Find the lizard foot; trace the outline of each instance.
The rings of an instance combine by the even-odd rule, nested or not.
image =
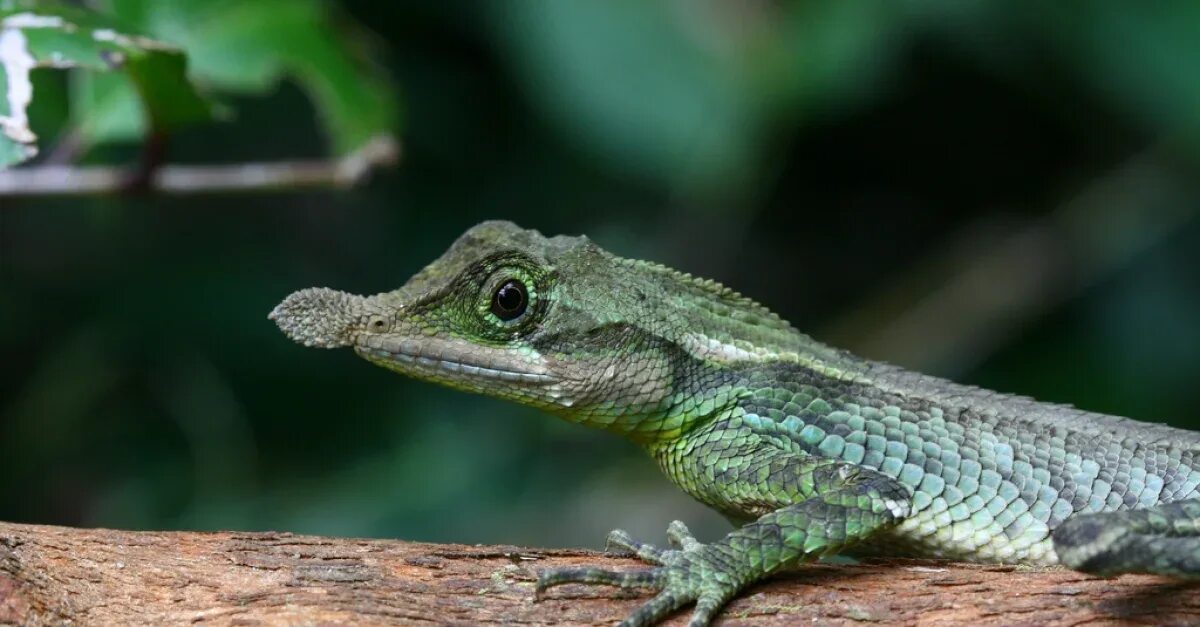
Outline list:
[[[729,565],[729,557],[712,545],[703,544],[696,540],[681,521],[674,521],[668,526],[667,535],[671,549],[664,549],[635,540],[626,531],[616,530],[609,534],[606,550],[620,549],[658,566],[636,571],[617,571],[593,567],[565,567],[546,570],[539,573],[536,590],[539,597],[550,587],[570,583],[588,583],[616,586],[624,589],[647,588],[659,591],[657,595],[620,623],[621,627],[645,627],[655,624],[677,609],[691,602],[697,603],[688,627],[702,627],[709,624],[719,609],[746,584]]]

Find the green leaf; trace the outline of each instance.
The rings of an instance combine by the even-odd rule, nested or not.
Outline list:
[[[362,35],[333,27],[338,17],[327,2],[312,0],[109,0],[108,10],[135,23],[141,30],[187,49],[193,79],[218,91],[258,95],[274,90],[282,80],[294,80],[315,103],[334,151],[343,153],[355,150],[374,137],[395,131],[398,106],[393,89],[381,70],[354,46]],[[118,133],[129,126],[117,118],[90,124],[91,129],[112,129],[113,135],[98,134],[89,138],[95,142],[125,138]],[[110,87],[104,98],[120,96]],[[108,112],[115,116],[120,112],[115,108]]]
[[[186,59],[180,50],[151,39],[127,34],[105,17],[56,2],[41,0],[0,0],[0,168],[32,158],[36,153],[36,138],[28,123],[28,109],[34,96],[29,74],[35,68],[77,68],[105,72],[119,72],[127,76],[139,97],[151,128],[167,131],[212,118],[211,107],[187,78]]]
[[[32,99],[32,85],[29,72],[35,67],[36,62],[28,50],[26,40],[22,32],[15,29],[0,26],[0,95],[4,96],[0,101],[0,167],[30,158],[36,154],[35,137],[28,125],[27,109]]]

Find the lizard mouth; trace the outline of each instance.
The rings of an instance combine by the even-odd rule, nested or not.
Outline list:
[[[355,347],[356,352],[365,358],[384,366],[420,377],[468,383],[491,381],[535,385],[553,384],[558,379],[549,374],[538,356],[501,348],[483,347],[463,341],[426,338],[415,340],[411,338],[393,338],[385,336],[369,336],[361,339]]]

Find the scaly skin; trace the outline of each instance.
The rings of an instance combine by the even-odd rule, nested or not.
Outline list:
[[[583,237],[546,237],[505,222],[488,222],[470,229],[441,257],[396,291],[365,297],[324,289],[305,289],[288,297],[270,316],[291,339],[308,346],[349,347],[376,364],[408,375],[545,409],[566,419],[624,435],[643,446],[678,487],[732,519],[739,527],[718,542],[701,545],[678,520],[668,530],[671,550],[643,544],[616,530],[608,543],[658,566],[634,574],[593,568],[551,570],[540,574],[537,592],[561,583],[584,582],[655,589],[659,593],[622,624],[652,625],[683,605],[696,602],[691,624],[704,625],[743,587],[774,572],[829,554],[929,556],[974,561],[1064,565],[1095,573],[1150,572],[1187,576],[1200,575],[1200,434],[989,392],[871,362],[815,342],[763,307],[721,286],[650,263],[613,257]]]

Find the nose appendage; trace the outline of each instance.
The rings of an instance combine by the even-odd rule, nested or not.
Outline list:
[[[272,310],[268,317],[293,341],[308,347],[334,348],[350,346],[364,312],[364,297],[328,288],[309,288],[291,294]]]

